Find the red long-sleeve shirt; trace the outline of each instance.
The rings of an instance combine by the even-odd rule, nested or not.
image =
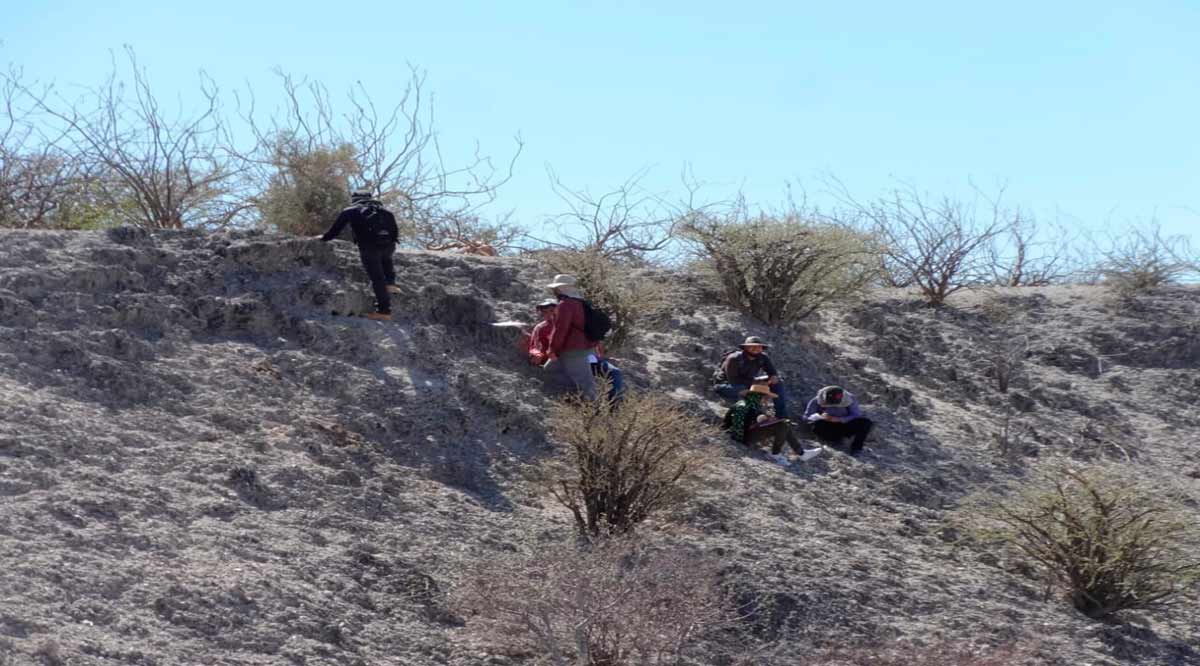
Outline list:
[[[560,355],[566,352],[582,350],[589,350],[595,345],[587,339],[583,329],[584,325],[584,313],[582,304],[578,299],[570,298],[560,298],[557,308],[550,338],[550,351],[556,355]]]
[[[548,321],[541,321],[535,326],[531,332],[527,351],[530,357],[540,364],[545,361],[549,354],[552,329],[552,323]]]

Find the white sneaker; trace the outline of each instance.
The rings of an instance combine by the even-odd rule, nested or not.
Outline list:
[[[783,453],[777,454],[769,454],[771,459],[782,466],[789,466],[791,462],[787,455]]]
[[[818,456],[824,451],[824,447],[817,447],[819,448],[805,450],[799,457],[799,461],[804,462],[812,459]]]

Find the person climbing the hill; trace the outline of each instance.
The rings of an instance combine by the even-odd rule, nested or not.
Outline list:
[[[826,386],[818,391],[815,397],[808,402],[805,415],[814,436],[826,443],[840,445],[845,438],[852,437],[849,455],[856,456],[861,454],[865,441],[873,426],[873,422],[863,414],[855,396],[839,386]]]
[[[777,394],[773,393],[763,377],[761,382],[750,385],[744,395],[726,413],[721,427],[728,431],[732,440],[750,447],[755,447],[763,441],[771,441],[771,458],[780,465],[788,466],[792,462],[782,451],[785,441],[799,457],[799,461],[804,462],[817,456],[823,451],[821,447],[805,450],[794,431],[789,419],[771,418],[763,413],[762,400],[778,398]]]
[[[735,401],[745,396],[757,377],[765,374],[773,396],[773,402],[776,418],[788,418],[788,400],[786,388],[783,384],[776,369],[765,350],[770,347],[758,336],[748,336],[738,350],[725,354],[720,367],[714,375],[714,391],[725,399]]]
[[[545,366],[548,371],[558,374],[565,385],[571,385],[588,401],[594,401],[597,395],[589,356],[594,353],[595,341],[589,340],[584,331],[585,319],[583,296],[578,287],[576,278],[568,274],[559,274],[546,286],[556,297],[557,301],[550,334],[549,359]]]
[[[317,238],[326,243],[337,237],[347,225],[351,227],[363,266],[371,282],[375,297],[375,311],[366,316],[374,320],[391,320],[390,292],[398,292],[399,288],[395,284],[393,257],[398,239],[398,228],[394,215],[367,191],[355,191],[351,193],[352,205],[342,210],[328,231]]]

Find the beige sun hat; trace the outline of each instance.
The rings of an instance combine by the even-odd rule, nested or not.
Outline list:
[[[768,384],[752,384],[748,390],[748,392],[761,394],[766,397],[773,399],[778,397],[778,394],[771,391]]]
[[[546,285],[547,289],[555,290],[569,297],[578,298],[582,298],[582,295],[577,286],[577,280],[575,276],[568,274],[557,274],[553,279],[551,283]]]

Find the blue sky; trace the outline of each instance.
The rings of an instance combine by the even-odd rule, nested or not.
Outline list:
[[[435,94],[438,131],[451,162],[479,140],[485,152],[503,157],[519,132],[527,146],[498,204],[531,225],[562,209],[547,184],[547,163],[569,184],[602,193],[641,168],[652,167],[644,183],[655,192],[678,192],[678,174],[687,163],[716,199],[741,187],[752,202],[779,202],[787,182],[800,183],[821,203],[820,174],[834,173],[860,198],[870,198],[903,180],[931,192],[965,193],[969,178],[987,189],[1006,183],[1008,200],[1049,219],[1057,215],[1091,227],[1158,216],[1167,231],[1200,237],[1200,9],[1200,1],[1108,4],[1102,2],[916,3],[759,2],[736,8],[729,2],[581,3],[234,2],[172,3],[128,0],[112,7],[74,0],[30,1],[6,6],[0,29],[0,61],[20,64],[30,77],[94,85],[108,69],[108,51],[130,43],[148,68],[160,95],[191,94],[202,68],[226,88],[253,85],[262,104],[278,91],[270,71],[276,67],[322,81],[335,92],[361,80],[382,103],[399,94],[410,63],[428,72],[427,89]]]

